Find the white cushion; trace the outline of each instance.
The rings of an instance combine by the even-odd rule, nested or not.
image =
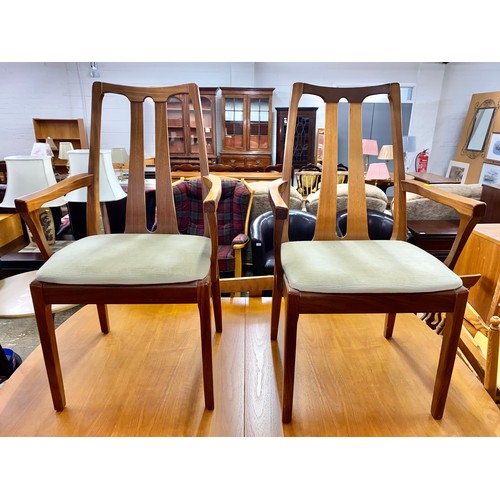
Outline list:
[[[298,241],[283,243],[281,253],[283,268],[291,287],[303,291],[325,293],[409,293],[431,292],[455,289],[462,285],[461,279],[439,260],[423,250],[407,242],[393,240],[361,241]]]
[[[165,284],[185,282],[201,279],[207,276],[210,266],[211,242],[209,238],[191,235],[149,234],[108,234],[91,236],[78,240],[55,253],[37,272],[36,277],[39,281],[66,284],[96,285],[112,284],[116,285]]]

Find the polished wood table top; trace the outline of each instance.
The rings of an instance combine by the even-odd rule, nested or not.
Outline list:
[[[398,314],[394,336],[389,342],[383,335],[384,315],[303,315],[299,323],[294,412],[292,424],[281,424],[281,407],[284,345],[281,325],[277,343],[270,341],[271,298],[222,298],[224,329],[222,334],[213,334],[215,409],[209,412],[204,408],[200,367],[199,315],[196,305],[109,305],[111,332],[101,335],[95,306],[84,306],[56,330],[68,404],[67,408],[58,414],[53,409],[40,346],[31,353],[0,391],[0,436],[336,436],[498,436],[500,432],[500,412],[477,378],[460,358],[456,361],[444,417],[438,422],[430,416],[431,397],[441,338],[414,314]]]

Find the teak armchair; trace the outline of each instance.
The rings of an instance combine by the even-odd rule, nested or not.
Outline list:
[[[285,339],[282,419],[285,424],[291,420],[292,412],[298,319],[301,314],[364,313],[385,313],[385,338],[391,339],[397,313],[447,312],[430,413],[436,419],[442,418],[457,350],[461,327],[468,296],[467,280],[463,280],[452,271],[469,234],[486,209],[483,203],[442,192],[417,181],[405,180],[402,143],[400,87],[397,83],[361,88],[330,88],[295,82],[292,92],[285,145],[283,178],[272,182],[270,193],[275,220],[275,268],[270,338],[277,339],[280,312],[283,296],[285,303],[284,333]],[[317,95],[325,101],[325,140],[321,190],[314,241],[289,241],[287,230],[289,212],[288,203],[292,172],[293,144],[299,101],[303,94]],[[390,119],[394,156],[394,223],[391,240],[369,240],[362,147],[362,101],[374,94],[386,94],[390,105]],[[445,263],[407,241],[405,192],[414,192],[454,207],[460,214],[459,230],[451,252]],[[338,237],[336,230],[338,143],[338,101],[344,97],[349,103],[348,146],[348,208],[347,231],[344,237]]]
[[[65,394],[50,303],[96,304],[102,333],[110,331],[106,304],[135,304],[198,303],[200,321],[205,407],[212,410],[214,406],[212,365],[211,296],[213,300],[216,330],[221,333],[222,325],[219,276],[217,262],[217,233],[216,210],[221,191],[220,179],[209,174],[207,155],[198,86],[189,84],[166,87],[134,87],[95,82],[92,88],[91,134],[88,173],[69,177],[53,187],[16,200],[16,207],[31,230],[47,262],[39,270],[31,286],[31,290],[40,339],[55,410],[62,411],[65,405]],[[172,192],[167,127],[167,101],[171,95],[187,94],[192,101],[200,154],[200,174],[203,178],[203,208],[206,221],[204,236],[181,235],[178,231]],[[101,124],[103,102],[109,93],[124,96],[130,103],[130,159],[125,234],[100,234],[99,181],[99,167]],[[42,236],[40,224],[36,216],[37,209],[48,200],[82,187],[87,188],[87,236],[52,255]],[[154,102],[157,194],[157,228],[152,234],[146,227],[143,102],[149,98]]]

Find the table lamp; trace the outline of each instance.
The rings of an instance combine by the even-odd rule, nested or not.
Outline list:
[[[393,146],[391,145],[383,145],[381,149],[379,154],[378,159],[385,160],[387,168],[388,168],[388,162],[393,159]]]
[[[50,143],[34,143],[31,152],[31,156],[44,156],[53,157],[54,155],[52,149],[49,144]]]
[[[114,168],[118,168],[120,181],[124,180],[123,170],[126,164],[128,163],[129,159],[127,152],[125,148],[112,148],[111,151],[112,162]]]
[[[374,163],[369,165],[366,175],[365,180],[386,180],[390,178],[390,175],[386,163]]]
[[[114,170],[112,161],[111,150],[101,150],[99,158],[99,198],[101,210],[103,228],[105,233],[111,233],[111,229],[106,204],[108,202],[120,200],[126,197],[126,193],[120,185]],[[67,194],[66,197],[69,202],[68,208],[75,238],[77,239],[85,234],[86,219],[85,210],[82,211],[83,204],[87,202],[87,188],[81,188]],[[89,162],[89,150],[87,149],[69,151],[68,153],[70,168],[70,176],[88,172]]]
[[[3,200],[0,204],[0,208],[15,212],[15,199],[49,187],[57,183],[52,166],[52,162],[50,156],[9,156],[4,158],[6,164],[7,174],[7,185],[5,195]],[[55,227],[50,208],[55,207],[59,207],[66,204],[66,197],[60,197],[44,204],[40,210],[40,219],[48,243],[51,244],[55,243]],[[32,235],[29,233],[32,242]]]
[[[367,172],[369,164],[369,156],[377,156],[379,153],[377,141],[372,139],[363,139],[362,142],[362,151],[364,156],[365,154],[365,172]]]
[[[50,147],[52,151],[56,151],[57,149],[57,147],[53,139],[49,136],[46,139],[46,143],[49,144]]]
[[[66,167],[68,170],[68,174],[69,172],[68,152],[74,150],[73,146],[71,142],[60,142],[59,145],[59,151],[58,158],[66,161]]]
[[[126,194],[120,185],[114,170],[112,161],[111,150],[100,150],[99,190],[100,202],[116,201],[125,198]],[[68,152],[68,156],[70,169],[70,175],[74,175],[84,173],[88,173],[89,153],[89,149],[81,149],[79,150],[73,150]],[[81,188],[71,192],[66,195],[67,200],[73,202],[87,202],[87,188]]]

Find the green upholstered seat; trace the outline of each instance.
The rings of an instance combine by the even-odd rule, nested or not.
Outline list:
[[[91,236],[77,241],[55,253],[37,273],[36,279],[40,281],[64,284],[89,285],[111,284],[116,285],[128,285],[184,283],[205,278],[209,272],[210,266],[211,240],[205,237],[192,235],[158,234],[108,234]]]
[[[323,293],[417,293],[456,289],[462,285],[462,280],[444,264],[425,251],[407,242],[392,240],[354,240],[350,241],[296,241],[283,243],[281,255],[284,272],[291,287],[300,291]]]

